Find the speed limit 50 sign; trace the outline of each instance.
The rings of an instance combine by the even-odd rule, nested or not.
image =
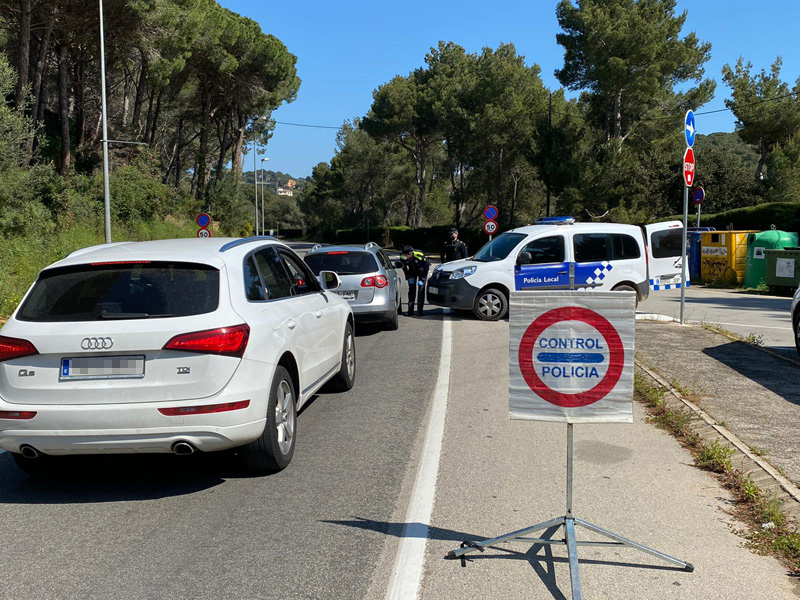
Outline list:
[[[498,228],[497,222],[493,220],[489,220],[484,223],[483,230],[488,235],[492,235],[497,232]]]
[[[510,418],[575,423],[600,422],[632,422],[635,298],[635,292],[523,292],[511,293],[510,308]]]

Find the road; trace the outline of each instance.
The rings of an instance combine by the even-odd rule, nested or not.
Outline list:
[[[792,357],[797,357],[790,316],[791,298],[747,293],[737,291],[698,287],[689,287],[686,292],[685,319],[697,323],[707,323],[717,325],[741,336],[746,337],[752,334],[760,336],[764,345]],[[639,305],[639,312],[661,314],[676,318],[680,317],[680,290],[652,292],[648,299]]]

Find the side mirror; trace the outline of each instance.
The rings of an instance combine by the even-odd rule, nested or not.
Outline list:
[[[336,272],[330,271],[321,271],[318,278],[323,289],[329,290],[333,290],[338,289],[341,285],[341,280],[339,276]]]
[[[518,255],[516,263],[519,266],[527,265],[531,263],[532,259],[532,255],[528,252],[524,251]]]
[[[402,269],[403,267],[403,262],[399,260],[394,260],[396,261],[392,261],[392,264],[395,269]]]

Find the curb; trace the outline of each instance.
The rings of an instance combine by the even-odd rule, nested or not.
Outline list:
[[[705,440],[712,438],[725,442],[734,448],[753,464],[754,468],[741,469],[744,473],[752,476],[754,481],[762,488],[766,484],[773,484],[783,491],[777,495],[783,500],[788,514],[796,521],[800,521],[800,488],[778,472],[772,465],[762,458],[754,454],[747,445],[728,429],[720,425],[706,412],[690,401],[682,397],[676,389],[659,375],[639,360],[635,358],[635,365],[666,390],[684,406],[694,413],[702,423],[698,426],[693,424],[692,429]],[[755,472],[760,470],[761,478]]]
[[[753,348],[769,355],[794,365],[800,367],[800,360],[793,358],[769,348],[745,342],[745,339],[738,335],[722,331],[713,323],[707,323],[705,324],[714,327],[713,332],[723,336],[733,341],[738,341],[747,343]],[[636,313],[636,321],[666,322],[679,323],[678,319],[665,315],[653,313]],[[698,326],[702,327],[704,323],[695,321],[685,320],[685,325]]]

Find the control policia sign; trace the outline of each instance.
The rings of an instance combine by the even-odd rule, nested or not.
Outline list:
[[[510,302],[510,419],[517,419],[576,423],[611,422],[632,423],[634,353],[635,292],[512,292]]]

